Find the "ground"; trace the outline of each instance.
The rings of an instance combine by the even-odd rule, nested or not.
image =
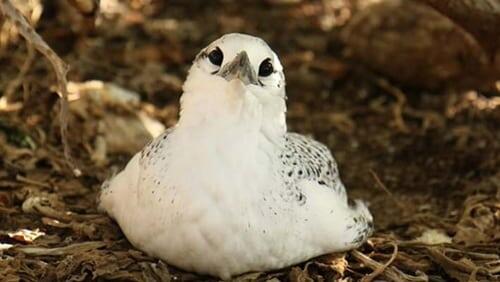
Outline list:
[[[330,281],[341,278],[347,281],[382,279],[392,281],[498,281],[500,274],[500,105],[498,91],[409,87],[343,56],[344,47],[338,38],[343,22],[325,29],[325,20],[318,3],[306,1],[296,4],[221,1],[211,6],[202,1],[165,3],[131,0],[127,10],[107,11],[95,29],[87,22],[95,19],[93,14],[83,16],[67,4],[44,0],[42,16],[36,29],[62,58],[72,66],[68,79],[77,82],[96,80],[112,83],[140,94],[141,101],[130,106],[93,104],[80,108],[73,106],[70,111],[68,138],[74,161],[83,174],[76,178],[67,166],[59,133],[58,96],[54,93],[55,77],[49,63],[19,39],[7,44],[0,39],[0,88],[4,96],[9,92],[11,103],[0,105],[0,236],[0,276],[6,281],[81,281],[114,279],[139,281],[214,280],[181,271],[135,249],[126,240],[116,223],[96,210],[96,196],[103,181],[126,163],[139,145],[114,150],[108,143],[107,153],[102,154],[97,136],[108,138],[100,126],[107,123],[106,117],[133,116],[140,110],[168,127],[176,122],[181,85],[191,61],[199,49],[222,34],[234,31],[250,33],[264,38],[283,60],[287,81],[289,130],[313,136],[328,145],[338,161],[341,175],[351,197],[364,199],[375,217],[376,233],[357,251],[325,256],[288,268],[271,272],[244,275],[240,280]],[[43,232],[43,236],[33,240],[27,230]]]

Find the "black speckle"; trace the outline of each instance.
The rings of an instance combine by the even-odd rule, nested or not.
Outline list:
[[[350,207],[354,207],[356,204],[357,203],[353,200],[349,198],[348,199],[348,204]]]
[[[327,184],[322,180],[321,180],[317,182],[319,183],[317,184],[323,185]]]
[[[289,171],[288,174],[289,178],[290,177],[293,175],[293,171]]]
[[[303,173],[302,169],[301,171],[300,169],[298,172],[299,175],[302,175]]]

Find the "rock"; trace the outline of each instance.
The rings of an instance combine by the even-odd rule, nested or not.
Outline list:
[[[370,68],[404,84],[431,89],[444,87],[463,88],[471,87],[480,88],[492,88],[494,83],[500,76],[500,54],[496,60],[485,51],[474,37],[451,20],[431,7],[415,1],[391,0],[384,0],[368,5],[355,14],[341,33],[341,37],[346,46],[345,55],[366,64]]]
[[[126,154],[132,155],[141,149],[145,144],[165,130],[163,124],[147,115],[140,107],[140,96],[136,93],[114,84],[100,81],[91,81],[80,83],[69,82],[68,90],[70,94],[70,111],[79,118],[84,120],[83,127],[72,131],[72,136],[78,134],[78,139],[86,146],[90,145],[91,159],[99,165],[105,165],[107,161],[107,155],[111,153]]]

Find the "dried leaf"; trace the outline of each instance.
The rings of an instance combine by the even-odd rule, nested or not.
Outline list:
[[[422,244],[434,245],[447,243],[451,243],[452,239],[442,231],[435,229],[427,229],[417,238],[414,240],[417,242],[424,243]]]
[[[34,230],[25,229],[21,229],[15,232],[12,232],[8,233],[8,236],[13,239],[19,242],[26,243],[31,243],[38,238],[45,235],[45,233],[40,231],[38,228]]]

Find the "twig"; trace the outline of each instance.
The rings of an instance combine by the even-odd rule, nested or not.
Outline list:
[[[390,242],[393,247],[393,253],[390,258],[385,264],[380,267],[376,269],[370,274],[364,277],[361,281],[364,282],[370,282],[385,271],[393,262],[397,256],[398,252],[398,246],[394,242]]]
[[[414,276],[406,274],[402,272],[394,266],[388,266],[381,274],[391,281],[402,282],[411,281],[413,282],[428,281],[428,277],[423,273],[418,276]],[[362,263],[373,270],[376,270],[385,266],[362,253],[356,250],[350,252],[353,256],[355,258]]]
[[[480,268],[475,268],[471,273],[469,277],[468,282],[473,282],[477,281],[477,273],[479,269]]]
[[[455,253],[466,254],[468,257],[473,258],[484,260],[499,260],[500,256],[499,254],[482,253],[469,251],[460,250],[458,249],[446,248],[444,249],[446,253]]]
[[[376,77],[375,80],[376,84],[383,89],[396,98],[396,103],[393,109],[394,119],[395,117],[395,123],[398,128],[401,132],[410,132],[404,120],[403,115],[403,110],[406,103],[406,97],[404,93],[398,88],[390,84],[387,80],[382,78]]]
[[[7,101],[12,101],[13,95],[16,90],[21,84],[23,80],[30,68],[32,64],[35,57],[35,53],[32,45],[31,44],[27,44],[27,56],[23,64],[20,69],[19,73],[14,80],[10,81],[5,90],[4,95],[6,97]]]
[[[377,183],[389,196],[393,197],[393,195],[387,187],[382,182],[376,173],[371,169],[368,171],[370,172]]]
[[[61,97],[60,102],[61,103],[59,115],[60,121],[60,131],[66,163],[72,170],[75,176],[81,176],[81,171],[77,168],[72,159],[69,144],[67,138],[67,128],[68,102],[67,98],[68,94],[67,89],[67,81],[66,77],[69,67],[46,43],[22,15],[18,9],[14,6],[10,0],[0,0],[0,8],[3,12],[6,18],[10,19],[16,27],[21,35],[49,60],[56,74],[58,86],[58,93]]]
[[[16,179],[17,181],[32,185],[39,186],[39,187],[51,189],[52,188],[49,184],[41,182],[24,177],[18,174],[17,176],[16,174]]]
[[[404,210],[405,208],[394,196],[390,191],[380,179],[376,173],[371,169],[369,171],[375,180],[378,185],[383,190],[388,194],[390,198],[400,209]]]
[[[36,256],[63,256],[72,254],[76,254],[92,250],[101,248],[107,245],[106,243],[101,241],[89,241],[87,242],[77,243],[62,247],[49,248],[41,247],[16,247],[15,250],[23,253],[27,255]]]
[[[475,272],[485,273],[488,274],[488,270],[484,269],[485,268],[474,266],[476,265],[471,265],[464,263],[460,261],[456,261],[449,258],[437,248],[433,247],[428,247],[427,250],[431,259],[435,261],[441,265],[445,270],[449,268],[450,269],[454,269],[461,272],[468,273],[471,275]]]

